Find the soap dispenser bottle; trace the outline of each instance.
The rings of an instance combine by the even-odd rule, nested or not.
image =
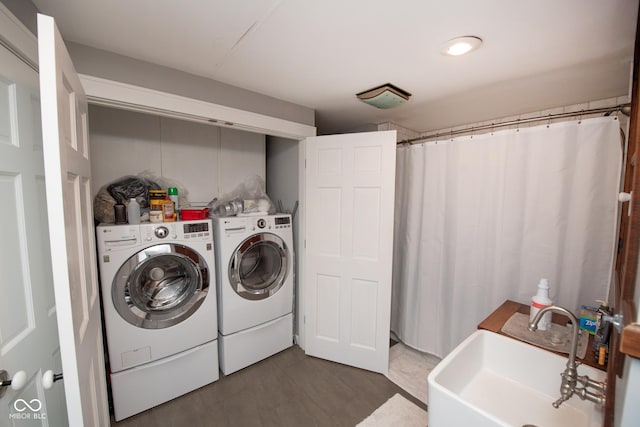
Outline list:
[[[543,278],[539,281],[537,293],[532,297],[530,309],[530,322],[533,321],[534,316],[542,309],[553,304],[553,303],[549,296],[549,288],[548,279]],[[551,312],[548,312],[543,315],[538,324],[538,329],[543,331],[549,329],[551,324]]]

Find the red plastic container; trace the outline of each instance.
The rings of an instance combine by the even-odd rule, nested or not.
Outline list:
[[[180,220],[193,220],[206,219],[208,216],[209,208],[204,208],[200,209],[180,209]]]

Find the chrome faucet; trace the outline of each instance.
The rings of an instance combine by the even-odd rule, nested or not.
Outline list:
[[[562,380],[560,388],[561,397],[552,404],[556,409],[565,401],[569,399],[575,394],[579,396],[582,400],[587,400],[599,404],[604,404],[606,396],[606,382],[599,382],[592,380],[587,376],[579,376],[577,370],[578,363],[576,360],[577,349],[579,337],[579,321],[571,311],[559,306],[552,305],[545,307],[536,313],[528,328],[531,331],[536,331],[540,320],[545,313],[553,311],[563,314],[569,318],[572,324],[572,336],[570,346],[570,350],[565,370],[561,374]],[[588,390],[589,387],[596,391]]]

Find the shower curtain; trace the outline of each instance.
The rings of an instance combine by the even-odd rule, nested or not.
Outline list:
[[[581,304],[593,305],[599,300],[607,300],[613,264],[618,206],[617,198],[622,160],[622,153],[619,122],[614,116],[488,133],[397,148],[394,262],[391,328],[399,339],[413,348],[443,357],[475,330],[481,321],[508,298],[528,305],[541,277],[549,280],[553,302],[578,313]]]

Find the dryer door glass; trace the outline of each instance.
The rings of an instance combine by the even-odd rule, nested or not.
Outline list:
[[[186,246],[174,244],[161,244],[144,249],[127,260],[118,271],[112,287],[112,299],[117,312],[130,324],[147,329],[160,329],[174,325],[188,318],[199,308],[207,294],[209,286],[209,275],[207,263],[199,254]]]
[[[288,251],[285,243],[279,236],[269,233],[259,233],[251,236],[244,240],[238,247],[231,258],[229,266],[229,280],[234,291],[243,298],[257,300],[268,298],[280,289],[284,283],[287,275],[289,266]]]

